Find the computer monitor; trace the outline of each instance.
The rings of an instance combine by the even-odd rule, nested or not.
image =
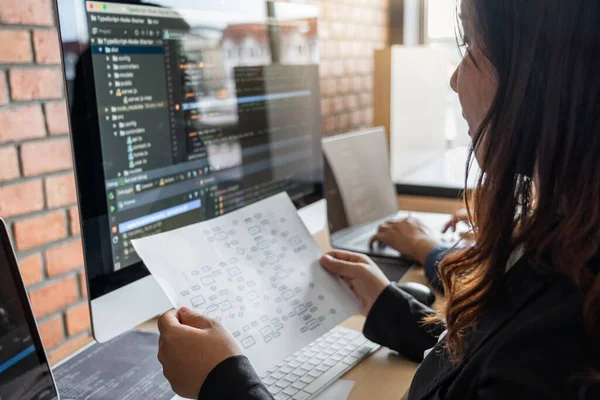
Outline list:
[[[201,0],[109,1],[57,0],[80,211],[94,337],[103,342],[170,308],[168,301],[131,246],[130,240],[213,218],[285,190],[299,208],[322,199],[322,176],[320,94],[317,33],[317,9],[311,6],[250,0]]]
[[[28,298],[26,289],[22,279],[14,252],[8,235],[8,231],[4,221],[0,218],[0,400],[53,400],[58,398],[53,376],[48,361]]]

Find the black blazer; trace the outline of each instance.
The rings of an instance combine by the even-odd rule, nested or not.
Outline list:
[[[505,281],[492,306],[480,319],[477,330],[466,338],[468,356],[465,362],[453,365],[442,350],[443,338],[438,344],[438,338],[444,327],[425,328],[421,323],[422,316],[434,312],[394,285],[388,286],[376,301],[365,323],[364,334],[373,341],[388,347],[415,361],[423,361],[416,372],[407,398],[411,400],[526,399],[562,400],[567,399],[587,400],[600,399],[599,386],[577,378],[580,372],[586,372],[585,365],[600,366],[598,354],[592,353],[589,341],[585,335],[582,315],[584,294],[562,277],[544,275],[534,271],[522,258],[504,277]],[[199,399],[254,400],[273,399],[244,356],[237,356],[224,361],[211,372],[200,391]],[[433,351],[423,360],[423,352],[432,347]],[[397,399],[401,398],[404,393],[397,393]]]

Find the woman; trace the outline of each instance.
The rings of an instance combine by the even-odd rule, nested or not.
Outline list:
[[[468,201],[476,242],[472,245],[445,255],[438,270],[447,297],[443,319],[391,284],[367,256],[335,251],[322,257],[322,267],[344,278],[359,299],[366,317],[365,336],[419,362],[424,357],[411,386],[407,399],[596,399],[600,352],[600,139],[600,2],[596,0],[554,0],[534,1],[512,0],[463,0],[460,16],[464,28],[465,56],[450,83],[459,96],[470,130],[475,154],[483,170],[472,204]],[[231,335],[220,324],[184,309],[166,314],[159,321],[161,337],[159,359],[174,390],[185,397],[208,399],[271,399]],[[409,235],[415,248],[424,253],[437,244],[416,228]]]

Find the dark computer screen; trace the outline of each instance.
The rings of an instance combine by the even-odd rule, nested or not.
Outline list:
[[[51,375],[33,317],[11,248],[5,232],[0,232],[0,400],[43,400],[56,398],[56,393]],[[3,224],[0,220],[0,231],[4,230]]]
[[[299,204],[316,200],[322,197],[321,128],[316,8],[251,0],[123,2],[75,2],[74,10],[63,0],[58,2],[65,67],[71,108],[71,120],[91,298],[95,298],[147,274],[129,241],[136,238],[173,229],[215,217],[283,191]]]

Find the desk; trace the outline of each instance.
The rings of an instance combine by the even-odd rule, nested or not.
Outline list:
[[[396,353],[386,348],[382,348],[344,375],[342,379],[355,380],[355,385],[348,400],[362,400],[374,398],[380,400],[399,400],[408,389],[418,364],[401,357]],[[401,280],[423,283],[427,282],[422,269],[413,267]],[[315,239],[323,251],[330,251],[329,233],[326,229],[314,235]],[[344,327],[361,331],[364,323],[364,317],[358,315],[352,317],[343,323]],[[140,329],[157,330],[156,318],[141,325]]]

